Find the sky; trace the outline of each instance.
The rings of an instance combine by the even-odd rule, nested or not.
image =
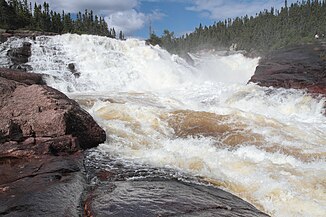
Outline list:
[[[99,15],[105,18],[110,28],[114,27],[116,32],[123,31],[126,37],[133,37],[145,39],[149,37],[149,26],[151,26],[154,33],[160,36],[165,29],[174,32],[175,36],[180,36],[184,34],[192,32],[200,23],[204,26],[212,25],[216,22],[229,18],[233,18],[246,15],[253,16],[260,11],[273,7],[279,10],[284,4],[284,0],[46,0],[50,5],[51,10],[75,13],[86,9],[93,10],[95,14]],[[297,0],[288,0],[289,5]],[[45,0],[35,0],[39,3],[43,3]]]

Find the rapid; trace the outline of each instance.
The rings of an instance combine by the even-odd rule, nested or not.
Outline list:
[[[282,217],[289,216],[326,216],[326,118],[323,114],[325,98],[313,98],[304,91],[268,88],[246,83],[254,73],[259,59],[248,58],[239,53],[208,52],[199,54],[190,54],[194,61],[193,65],[188,64],[185,60],[158,47],[146,45],[144,41],[133,39],[122,41],[96,36],[66,34],[61,36],[37,37],[35,41],[28,39],[11,39],[0,45],[0,66],[9,66],[5,54],[10,47],[19,47],[23,41],[30,41],[32,45],[32,55],[28,62],[33,68],[34,72],[46,74],[47,84],[67,94],[87,110],[107,133],[108,139],[106,143],[100,145],[94,153],[100,159],[108,155],[113,159],[119,159],[127,164],[142,165],[182,172],[188,177],[196,177],[199,182],[216,186],[230,192],[251,203],[261,210],[273,216]],[[74,63],[79,76],[75,76],[66,66],[70,63]]]

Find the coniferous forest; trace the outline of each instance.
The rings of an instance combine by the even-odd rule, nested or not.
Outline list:
[[[122,32],[118,34],[116,33],[114,28],[109,28],[104,18],[94,15],[92,10],[88,11],[86,8],[85,13],[79,12],[72,17],[71,13],[66,13],[63,11],[60,13],[50,10],[50,5],[44,1],[43,5],[29,2],[26,0],[20,1],[22,0],[0,0],[0,28],[5,29],[10,29],[14,30],[19,29],[24,29],[47,32],[52,32],[60,34],[67,33],[87,34],[91,34],[111,37],[114,38],[118,36],[121,39],[125,38]]]
[[[294,3],[289,6],[286,0],[283,7],[278,10],[273,8],[262,11],[254,16],[244,16],[217,22],[210,26],[203,26],[200,24],[192,33],[179,37],[175,37],[173,32],[165,30],[162,36],[158,37],[153,33],[150,38],[149,42],[153,44],[159,44],[172,53],[182,54],[184,52],[192,52],[204,49],[226,49],[233,47],[239,50],[243,50],[250,51],[254,50],[262,53],[290,45],[306,43],[311,42],[315,40],[314,36],[317,34],[322,38],[325,33],[326,36],[326,0],[310,0]]]

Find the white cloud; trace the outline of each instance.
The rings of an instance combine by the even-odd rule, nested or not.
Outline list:
[[[132,35],[132,33],[138,30],[143,28],[149,21],[150,20],[152,21],[161,19],[166,15],[156,10],[149,14],[146,14],[138,12],[134,9],[130,9],[132,10],[125,11],[121,11],[114,13],[109,16],[105,17],[105,19],[111,29],[113,27],[118,33],[121,29],[123,31],[125,35]]]
[[[228,18],[233,18],[239,16],[250,15],[254,15],[259,12],[265,9],[270,10],[271,7],[279,8],[284,5],[284,0],[239,0],[241,1],[235,0],[193,0],[193,6],[187,7],[187,10],[198,12],[212,19],[218,20]],[[294,1],[288,1],[290,5],[290,2],[296,2]]]
[[[50,4],[50,9],[59,12],[63,10],[67,12],[75,13],[80,11],[83,12],[86,8],[88,11],[93,10],[94,14],[99,15],[106,18],[104,19],[108,22],[109,28],[115,28],[117,34],[121,29],[126,36],[130,35],[134,32],[144,27],[150,18],[152,21],[161,19],[166,15],[161,12],[157,10],[152,11],[151,13],[145,14],[136,10],[139,7],[141,0],[82,0],[50,0],[46,1]],[[35,0],[39,4],[43,4],[44,0]]]
[[[121,29],[125,34],[126,35],[130,35],[131,33],[140,29],[143,27],[147,19],[145,14],[137,12],[136,10],[132,9],[131,10],[123,11],[116,12],[105,18],[110,28],[115,28],[116,32],[119,32]]]
[[[92,10],[95,12],[104,11],[112,11],[110,12],[129,10],[136,7],[139,3],[138,0],[94,0],[96,1],[88,0],[50,0],[46,1],[50,4],[51,9],[58,11],[62,10],[66,10],[68,12],[73,12],[84,11],[85,9]],[[43,4],[44,0],[36,0],[37,3],[42,4]]]

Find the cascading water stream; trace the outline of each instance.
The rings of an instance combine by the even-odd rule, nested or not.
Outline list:
[[[144,41],[133,39],[122,41],[101,37],[82,35],[67,35],[37,38],[32,44],[32,56],[29,62],[34,71],[47,74],[47,83],[72,97],[88,110],[99,124],[108,132],[109,138],[107,143],[100,145],[97,154],[109,155],[126,161],[158,168],[167,168],[182,172],[227,190],[254,204],[262,210],[274,216],[326,216],[326,119],[322,112],[325,99],[316,99],[302,91],[258,87],[254,84],[246,84],[258,63],[258,59],[245,58],[241,53],[227,56],[215,54],[194,55],[195,62],[194,66],[189,65],[184,60],[157,47],[147,46]],[[74,63],[81,77],[75,77],[66,66],[70,63]],[[17,46],[20,40],[1,45],[0,50],[4,54],[8,46]],[[0,64],[6,65],[2,57]]]

